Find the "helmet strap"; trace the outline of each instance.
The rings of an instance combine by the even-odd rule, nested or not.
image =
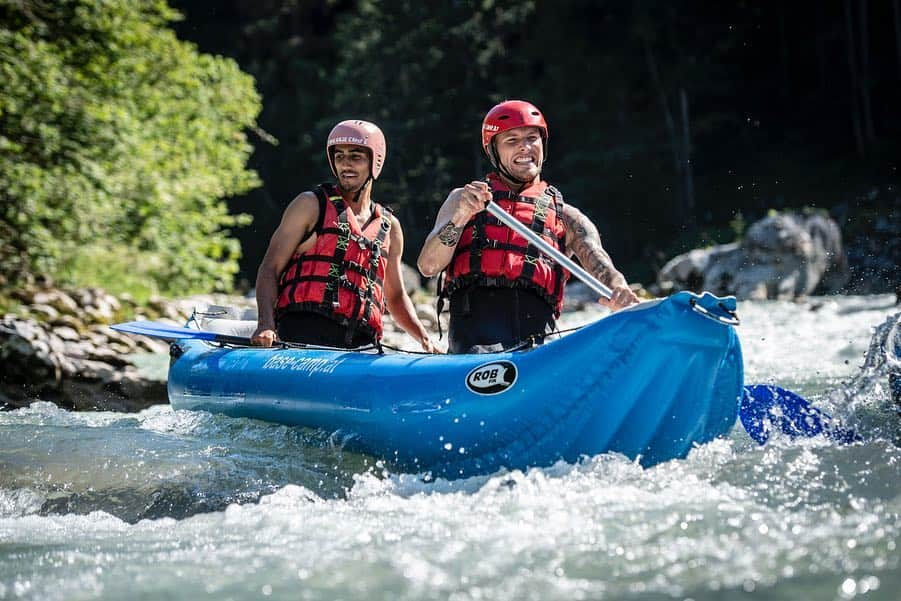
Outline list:
[[[503,165],[500,160],[496,150],[494,139],[492,139],[489,148],[490,152],[489,157],[492,164],[498,171],[503,176],[510,181],[518,185],[521,191],[529,182],[528,181],[519,179],[507,170]]]
[[[360,199],[362,193],[370,184],[373,180],[371,172],[362,186],[358,189],[352,201],[355,205]]]

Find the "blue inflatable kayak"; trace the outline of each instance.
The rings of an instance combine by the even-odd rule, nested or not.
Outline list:
[[[388,460],[394,469],[457,478],[509,468],[529,468],[615,450],[648,465],[685,456],[693,446],[727,433],[735,422],[744,385],[739,339],[730,323],[735,307],[734,299],[680,293],[664,300],[644,303],[598,320],[563,338],[526,350],[484,355],[424,355],[400,353],[384,354],[313,348],[256,348],[224,346],[203,340],[176,340],[168,382],[169,398],[174,409],[200,410],[342,432],[353,448]]]

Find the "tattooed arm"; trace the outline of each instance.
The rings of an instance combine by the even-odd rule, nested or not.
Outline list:
[[[562,214],[566,230],[566,253],[575,255],[584,269],[612,289],[613,295],[610,300],[601,299],[600,302],[615,310],[637,303],[639,299],[631,290],[624,275],[616,269],[611,258],[602,245],[599,233],[595,225],[580,211],[571,205],[564,204]]]
[[[435,276],[450,263],[464,227],[475,214],[483,210],[491,198],[491,193],[486,182],[474,181],[461,188],[454,189],[449,195],[439,211],[434,228],[427,238],[421,251],[417,262],[420,272],[427,277]]]

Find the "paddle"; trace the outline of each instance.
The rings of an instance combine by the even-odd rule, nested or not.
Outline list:
[[[250,346],[252,342],[249,338],[227,335],[169,324],[155,321],[132,321],[109,326],[113,329],[126,333],[142,335],[167,340],[191,339],[208,341],[229,344]]]
[[[777,427],[790,436],[816,436],[821,434],[839,443],[848,443],[861,440],[854,432],[843,427],[828,414],[813,406],[804,398],[792,392],[775,386],[746,385],[740,407],[740,420],[751,437],[760,444],[764,444],[768,439],[773,428]],[[485,208],[488,212],[523,237],[576,276],[600,296],[608,299],[613,295],[610,289],[560,251],[553,247],[537,234],[515,218],[491,200]]]
[[[745,385],[739,413],[742,424],[750,436],[761,445],[766,443],[772,432],[779,431],[793,438],[800,436],[810,437],[821,435],[840,444],[846,444],[862,441],[860,437],[850,429],[844,427],[830,415],[812,405],[804,398],[788,390],[772,385]]]
[[[540,250],[574,275],[600,296],[607,299],[612,297],[612,290],[605,285],[564,254],[549,244],[537,234],[507,212],[493,201],[489,201],[485,209],[492,215],[536,246]]]
[[[309,344],[277,341],[274,347],[265,347],[253,345],[250,338],[219,333],[174,325],[167,323],[155,321],[132,321],[109,326],[115,330],[127,333],[152,337],[170,341],[191,339],[241,346],[253,347],[257,349],[264,349],[277,348],[329,350],[369,350],[376,347],[365,346],[354,349],[347,349]]]

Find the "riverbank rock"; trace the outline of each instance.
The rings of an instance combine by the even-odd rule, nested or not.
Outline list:
[[[149,379],[140,374],[127,357],[100,342],[96,334],[91,338],[72,337],[72,328],[60,328],[62,336],[49,324],[13,315],[5,315],[0,323],[0,361],[4,366],[3,374],[0,378],[0,402],[10,407],[26,406],[36,400],[45,400],[70,409],[136,411],[151,405],[167,402],[165,382]]]
[[[808,215],[785,213],[771,215],[753,224],[740,242],[694,250],[671,259],[660,271],[657,284],[661,292],[666,293],[682,290],[701,291],[706,290],[718,295],[734,295],[740,299],[793,299],[815,293],[826,294],[839,291],[849,278],[848,264],[842,246],[841,233],[836,223],[827,216],[818,214]]]
[[[68,409],[91,410],[136,411],[151,405],[167,402],[165,382],[145,375],[134,365],[132,357],[141,353],[168,353],[168,344],[157,339],[124,335],[109,328],[110,323],[135,319],[161,319],[182,324],[192,310],[193,299],[172,302],[156,299],[141,308],[127,295],[117,297],[97,288],[57,288],[48,277],[24,282],[13,295],[21,304],[16,313],[4,315],[0,324],[0,360],[4,366],[0,378],[0,405],[7,407],[25,406],[36,400],[46,400]]]

